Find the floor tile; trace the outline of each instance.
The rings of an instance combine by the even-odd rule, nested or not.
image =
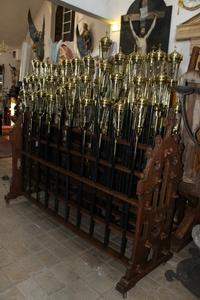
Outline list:
[[[1,248],[0,251],[0,267],[6,266],[7,265],[14,261],[13,257],[9,254],[8,253],[4,248]]]
[[[39,240],[35,238],[35,239],[30,240],[32,241],[25,241],[24,244],[25,244],[27,249],[33,254],[33,253],[38,252],[44,249],[44,245]]]
[[[92,287],[88,286],[86,282],[85,282],[81,279],[79,279],[70,283],[67,283],[65,288],[56,293],[54,293],[50,296],[48,300],[50,299],[53,300],[78,300],[95,300],[99,298],[100,296],[100,294],[95,291]]]
[[[96,269],[104,263],[104,262],[103,258],[98,255],[98,253],[93,250],[85,252],[81,255],[82,260],[92,268],[93,270]]]
[[[61,241],[72,237],[68,232],[66,229],[66,231],[61,228],[57,228],[49,231],[48,232],[51,236],[52,237],[56,239],[57,241]]]
[[[48,300],[78,300],[75,297],[75,296],[72,290],[68,288],[66,288],[62,290],[52,294],[48,297]],[[80,300],[80,299],[82,300],[82,298],[78,299]]]
[[[43,233],[42,233],[37,236],[37,240],[41,242],[43,246],[47,247],[51,247],[55,246],[58,242],[49,232],[45,232]]]
[[[61,263],[57,264],[50,268],[51,272],[62,282],[66,284],[68,284],[80,278],[79,274],[75,273],[73,267],[69,266],[69,265],[62,263],[64,262],[59,262]]]
[[[100,296],[98,292],[97,292],[91,287],[86,284],[82,279],[78,279],[78,280],[73,282],[71,285],[71,289],[73,292],[73,299],[78,300],[95,300]]]
[[[110,277],[113,281],[118,282],[124,274],[117,269],[113,267],[108,263],[106,263],[98,267],[98,272],[103,273],[104,273]]]
[[[48,231],[56,228],[59,227],[58,222],[57,224],[54,220],[48,218],[40,220],[40,222],[37,222],[39,225],[43,230]]]
[[[12,282],[13,283],[17,283],[23,281],[29,277],[29,273],[27,269],[25,269],[23,265],[22,265],[17,262],[13,263],[12,263],[2,268],[3,271],[6,275]]]
[[[120,294],[115,288],[111,288],[113,289],[110,289],[104,293],[103,293],[101,297],[102,297],[102,300],[123,300],[123,298],[122,294]],[[131,299],[128,295],[126,299],[129,300],[129,299],[132,300],[134,299],[132,297]],[[101,298],[97,299],[100,300],[101,300]]]
[[[0,293],[1,293],[7,289],[7,288],[11,287],[12,284],[11,281],[1,269],[0,272]]]
[[[31,235],[34,237],[36,237],[42,233],[45,232],[39,225],[36,224],[38,223],[33,223],[29,224],[25,226],[25,230]]]
[[[131,289],[127,294],[128,300],[130,299],[133,300],[156,300],[155,295],[155,291],[151,290],[151,291],[144,290],[144,289],[136,285],[136,286]]]
[[[12,287],[11,289],[7,289],[5,292],[0,294],[0,300],[27,300],[23,295],[16,287]]]
[[[159,283],[150,278],[146,276],[147,277],[142,278],[141,280],[137,282],[136,286],[137,286],[143,289],[147,292],[153,292],[158,289],[159,289],[160,286]]]
[[[22,293],[26,300],[47,300],[48,298],[48,296],[33,279],[29,279],[25,281],[24,281],[17,285],[17,287],[21,293]]]
[[[36,254],[38,260],[42,263],[44,267],[49,267],[59,262],[60,260],[60,259],[51,253],[46,249],[45,249],[41,251]]]
[[[184,298],[183,299],[179,294],[175,295],[170,291],[170,289],[163,287],[159,289],[155,292],[155,300],[157,299],[158,300],[181,300],[181,299],[183,300]],[[190,300],[189,297],[188,300]]]
[[[51,253],[60,259],[64,259],[65,258],[73,255],[74,253],[74,251],[72,251],[65,247],[60,243],[57,243],[57,244],[53,246],[53,244],[50,248],[49,246],[47,247],[50,253]]]
[[[9,248],[8,251],[14,259],[19,259],[27,256],[31,254],[31,252],[26,248],[28,247],[24,246],[21,242],[15,242],[17,243],[13,243],[12,247]]]
[[[45,293],[50,294],[58,291],[64,288],[65,287],[64,283],[63,283],[60,281],[58,279],[53,273],[46,269],[46,270],[43,271],[34,275],[34,277],[33,277],[36,282],[45,292]]]
[[[105,274],[101,272],[95,271],[93,272],[91,272],[88,276],[84,276],[82,279],[87,282],[88,286],[90,286],[99,293],[102,294],[108,290],[113,286],[115,285],[115,282],[109,277]]]
[[[44,264],[39,259],[36,255],[30,255],[26,257],[22,259],[21,259],[18,261],[20,265],[26,269],[28,273],[34,273],[39,271],[44,268]]]
[[[88,248],[85,247],[85,245],[78,242],[75,241],[77,240],[71,239],[67,239],[66,241],[66,239],[60,242],[68,249],[72,252],[76,252],[77,254],[81,254],[85,252],[85,250],[86,252]]]

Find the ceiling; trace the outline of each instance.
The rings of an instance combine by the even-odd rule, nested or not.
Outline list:
[[[37,14],[44,0],[0,0],[0,43],[3,39],[9,47],[16,48],[20,47],[22,42],[25,38],[28,31],[28,24],[27,19],[28,11],[29,7],[33,18]]]

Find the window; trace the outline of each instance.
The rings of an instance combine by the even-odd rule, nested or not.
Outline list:
[[[64,41],[73,41],[74,35],[74,26],[75,12],[67,8],[61,6],[57,6],[56,14],[55,29],[55,41],[58,41],[62,39]]]

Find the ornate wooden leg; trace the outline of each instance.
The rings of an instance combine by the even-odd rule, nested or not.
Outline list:
[[[12,177],[10,186],[10,190],[8,194],[5,197],[6,202],[9,203],[10,200],[16,198],[22,194],[22,174],[21,165],[22,145],[22,116],[19,116],[13,128],[10,133],[10,139],[12,146]]]

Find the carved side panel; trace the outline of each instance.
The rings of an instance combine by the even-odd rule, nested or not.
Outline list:
[[[117,289],[124,293],[136,284],[135,283],[162,262],[166,261],[171,257],[170,248],[170,241],[172,229],[174,211],[175,197],[177,192],[178,182],[180,181],[182,173],[182,166],[181,159],[182,147],[177,136],[171,136],[170,130],[168,130],[164,139],[162,141],[161,137],[157,137],[155,147],[153,150],[149,149],[148,154],[148,162],[144,172],[144,178],[140,180],[137,187],[137,191],[139,202],[139,208],[137,217],[136,230],[132,256],[125,276],[120,281],[117,286]]]

